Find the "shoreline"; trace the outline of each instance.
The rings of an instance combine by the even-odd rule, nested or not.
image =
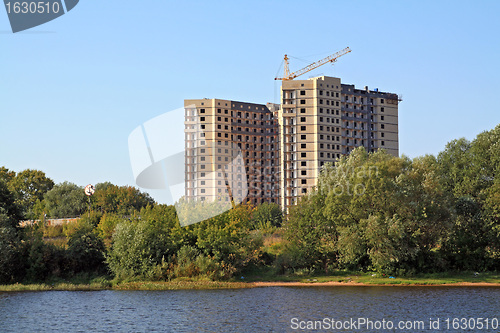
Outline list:
[[[380,283],[347,282],[339,282],[335,281],[323,282],[266,282],[248,282],[254,284],[254,287],[324,287],[333,286],[337,287],[348,286],[373,287],[414,287],[446,287],[450,286],[457,287],[500,287],[500,283],[480,282],[466,282],[444,283],[387,283],[389,284]]]
[[[62,283],[53,285],[45,284],[22,284],[0,285],[0,292],[47,291],[95,291],[112,290],[123,291],[127,290],[148,291],[189,290],[239,289],[277,287],[366,287],[489,287],[500,288],[500,283],[494,282],[481,282],[419,283],[408,283],[404,282],[398,283],[371,283],[350,281],[342,282],[337,281],[315,282],[285,281],[266,281],[244,282],[212,281],[176,281],[164,282],[145,281],[141,282],[130,282],[120,283],[113,285],[104,285],[99,283],[83,284],[78,284]]]

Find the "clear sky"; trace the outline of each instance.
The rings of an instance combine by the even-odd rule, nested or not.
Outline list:
[[[461,137],[470,139],[500,123],[499,95],[500,91],[500,38],[500,1],[211,1],[110,0],[102,1],[82,0],[71,12],[51,22],[24,32],[12,34],[5,9],[0,8],[0,164],[16,171],[31,168],[42,170],[56,182],[69,181],[82,185],[107,181],[120,185],[135,185],[129,160],[127,141],[132,130],[153,117],[182,106],[185,98],[219,98],[258,103],[278,102],[278,86],[274,79],[285,53],[312,62],[349,46],[353,51],[338,60],[335,66],[325,65],[303,76],[322,75],[341,77],[343,83],[401,94],[404,100],[399,106],[400,152],[411,157],[427,154],[438,154],[449,140]],[[295,70],[305,66],[306,62],[292,58],[290,68]]]

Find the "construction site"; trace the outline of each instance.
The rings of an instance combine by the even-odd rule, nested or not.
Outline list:
[[[207,201],[222,200],[234,202],[249,201],[256,205],[265,202],[277,203],[285,210],[296,203],[298,198],[315,188],[324,163],[334,163],[342,156],[347,155],[357,147],[364,147],[369,153],[381,149],[394,156],[399,156],[398,129],[398,105],[401,99],[396,93],[384,92],[364,86],[361,90],[350,84],[344,84],[339,77],[320,76],[302,80],[297,78],[325,64],[333,64],[341,57],[352,51],[348,47],[292,73],[289,68],[289,57],[285,54],[283,76],[274,78],[281,81],[280,103],[261,104],[219,99],[190,99],[184,101],[185,113],[185,164],[186,196],[188,200]]]

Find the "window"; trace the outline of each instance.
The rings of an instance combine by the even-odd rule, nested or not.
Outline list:
[[[301,166],[306,166],[307,161],[306,163],[306,161],[302,161],[301,164]]]
[[[384,104],[384,99],[381,99],[380,102],[382,104]]]
[[[301,117],[300,120],[302,122],[306,122],[306,117]]]
[[[381,137],[384,137],[385,135],[385,133],[381,132]]]
[[[385,141],[381,141],[381,145],[384,146],[385,145]]]
[[[381,112],[384,112],[384,107],[381,107]]]
[[[205,113],[205,109],[200,109],[200,113]]]
[[[384,120],[384,116],[381,116],[381,120],[383,121]]]
[[[305,176],[306,174],[307,176],[307,171],[305,170],[301,170],[301,175]]]
[[[302,100],[304,99],[300,100],[300,104],[306,104],[306,100]]]
[[[301,182],[301,184],[307,184],[307,180],[306,179],[302,179]]]
[[[200,121],[205,121],[205,117],[200,117]]]
[[[306,126],[301,126],[301,131],[305,131],[306,130]]]
[[[305,157],[304,158],[306,157],[306,153],[304,151],[302,154],[301,152],[301,157]]]
[[[300,95],[304,96],[305,94],[306,96],[306,91],[302,90],[300,91]]]
[[[306,109],[305,108],[301,108],[300,111],[300,113],[306,113]]]
[[[205,181],[201,181],[201,185],[205,185]]]
[[[306,140],[306,135],[304,134],[302,135],[301,136],[301,140]]]
[[[323,91],[321,89],[319,92],[319,95],[323,95]]]
[[[381,124],[381,128],[384,129],[385,127],[385,125],[383,124]]]
[[[301,148],[304,149],[306,148],[306,144],[302,143],[304,144],[301,144]]]

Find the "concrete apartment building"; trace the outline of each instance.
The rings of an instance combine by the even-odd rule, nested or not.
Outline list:
[[[269,104],[265,105],[214,99],[185,100],[186,116],[186,195],[187,199],[213,200],[221,193],[231,193],[231,197],[241,198],[248,189],[247,200],[255,204],[266,202],[277,202],[284,209],[296,203],[298,198],[316,186],[321,167],[328,162],[334,163],[340,156],[348,154],[356,147],[363,146],[370,152],[382,148],[394,156],[398,156],[398,95],[369,89],[356,89],[354,85],[342,84],[340,78],[322,76],[304,80],[284,80],[281,86],[281,105]],[[243,165],[238,173],[238,167],[226,165],[241,152]]]
[[[188,200],[212,201],[217,199],[227,201],[232,200],[236,202],[249,201],[256,205],[265,202],[279,203],[278,173],[279,167],[278,125],[276,119],[266,105],[240,102],[218,99],[196,99],[194,100],[185,100],[185,164],[186,196]]]
[[[280,185],[280,204],[285,208],[296,203],[299,196],[316,186],[321,167],[328,162],[334,163],[340,156],[349,154],[355,147],[364,146],[369,153],[381,147],[394,156],[398,156],[398,95],[366,89],[357,89],[352,85],[342,84],[340,78],[322,76],[304,80],[283,80],[281,92],[281,109],[278,114],[280,142],[280,166],[281,170]]]

